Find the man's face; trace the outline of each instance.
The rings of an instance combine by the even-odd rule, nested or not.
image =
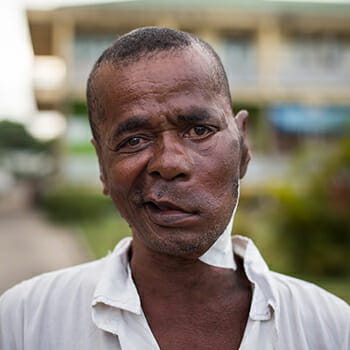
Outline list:
[[[217,239],[228,223],[237,199],[237,185],[239,177],[240,151],[240,134],[226,97],[214,91],[210,80],[212,59],[200,50],[191,48],[177,53],[162,53],[118,69],[107,65],[101,68],[96,79],[96,85],[105,110],[106,121],[100,124],[100,146],[96,146],[101,168],[101,176],[105,189],[122,215],[130,224],[134,237],[150,250],[173,255],[195,257],[204,253]]]

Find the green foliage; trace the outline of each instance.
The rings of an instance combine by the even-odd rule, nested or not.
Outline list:
[[[328,157],[319,168],[318,172],[312,175],[305,183],[302,189],[285,186],[275,190],[271,193],[278,201],[278,207],[271,219],[277,223],[279,239],[282,248],[288,256],[295,273],[309,274],[314,275],[343,276],[350,273],[350,260],[348,256],[350,249],[350,218],[349,214],[350,202],[350,140],[345,140],[336,151],[330,153]]]
[[[67,154],[80,155],[95,155],[95,150],[93,146],[90,141],[84,143],[70,144],[66,144],[64,150]]]
[[[89,187],[62,186],[64,185],[45,191],[41,196],[39,200],[39,205],[49,216],[53,220],[57,222],[72,224],[80,229],[81,235],[97,259],[106,255],[109,250],[112,250],[119,240],[131,234],[130,228],[124,219],[120,215],[109,198],[103,196],[100,190]]]
[[[233,229],[233,234],[243,235],[251,238],[259,249],[262,255],[272,270],[280,272],[290,273],[290,269],[291,263],[281,246],[279,239],[279,233],[277,224],[274,217],[278,207],[276,200],[269,192],[269,189],[266,188],[258,190],[255,188],[248,188],[242,185],[239,205],[235,219]]]
[[[108,251],[112,250],[118,242],[122,239],[127,236],[131,236],[131,230],[129,226],[125,220],[120,216],[115,209],[115,212],[104,216],[97,220],[85,220],[80,223],[81,233],[82,231],[83,236],[91,250],[96,257],[96,258],[100,258],[106,255]]]
[[[95,220],[100,218],[115,211],[115,209],[110,199],[104,196],[97,190],[87,187],[61,186],[48,190],[42,194],[39,200],[39,204],[48,214],[53,220],[63,222],[78,222],[84,220]]]
[[[71,113],[76,116],[79,116],[87,118],[87,109],[86,102],[84,101],[76,100],[71,102]]]
[[[9,149],[21,149],[37,151],[41,151],[46,150],[50,147],[50,143],[41,142],[37,140],[30,135],[25,128],[23,124],[6,120],[2,120],[4,121],[0,121],[0,150]]]

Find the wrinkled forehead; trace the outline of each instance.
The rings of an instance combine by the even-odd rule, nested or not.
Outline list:
[[[215,72],[215,62],[211,55],[205,50],[198,45],[178,50],[163,51],[154,53],[154,51],[142,57],[135,62],[122,61],[118,63],[110,62],[105,62],[98,70],[94,80],[95,90],[99,98],[106,96],[117,91],[121,93],[130,93],[144,89],[149,89],[152,85],[161,89],[163,85],[167,85],[168,89],[173,85],[174,89],[184,88],[190,85],[200,87],[203,93],[213,96],[214,92],[219,93],[222,91],[216,91],[217,79]]]

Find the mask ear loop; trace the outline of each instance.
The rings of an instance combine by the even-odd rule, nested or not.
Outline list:
[[[240,182],[238,179],[237,194],[237,198],[235,206],[232,213],[231,218],[223,233],[219,236],[215,243],[202,255],[198,259],[203,262],[209,265],[217,267],[226,268],[230,268],[236,271],[237,267],[234,259],[233,252],[231,235],[233,224],[234,218],[238,205],[240,194]]]

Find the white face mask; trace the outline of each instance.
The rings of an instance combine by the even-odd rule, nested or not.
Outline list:
[[[236,266],[233,255],[232,242],[231,238],[231,234],[233,223],[234,218],[238,204],[240,192],[240,183],[238,181],[237,201],[230,220],[229,223],[223,232],[216,241],[204,254],[199,257],[199,260],[209,265],[224,268],[230,268],[236,271]]]

